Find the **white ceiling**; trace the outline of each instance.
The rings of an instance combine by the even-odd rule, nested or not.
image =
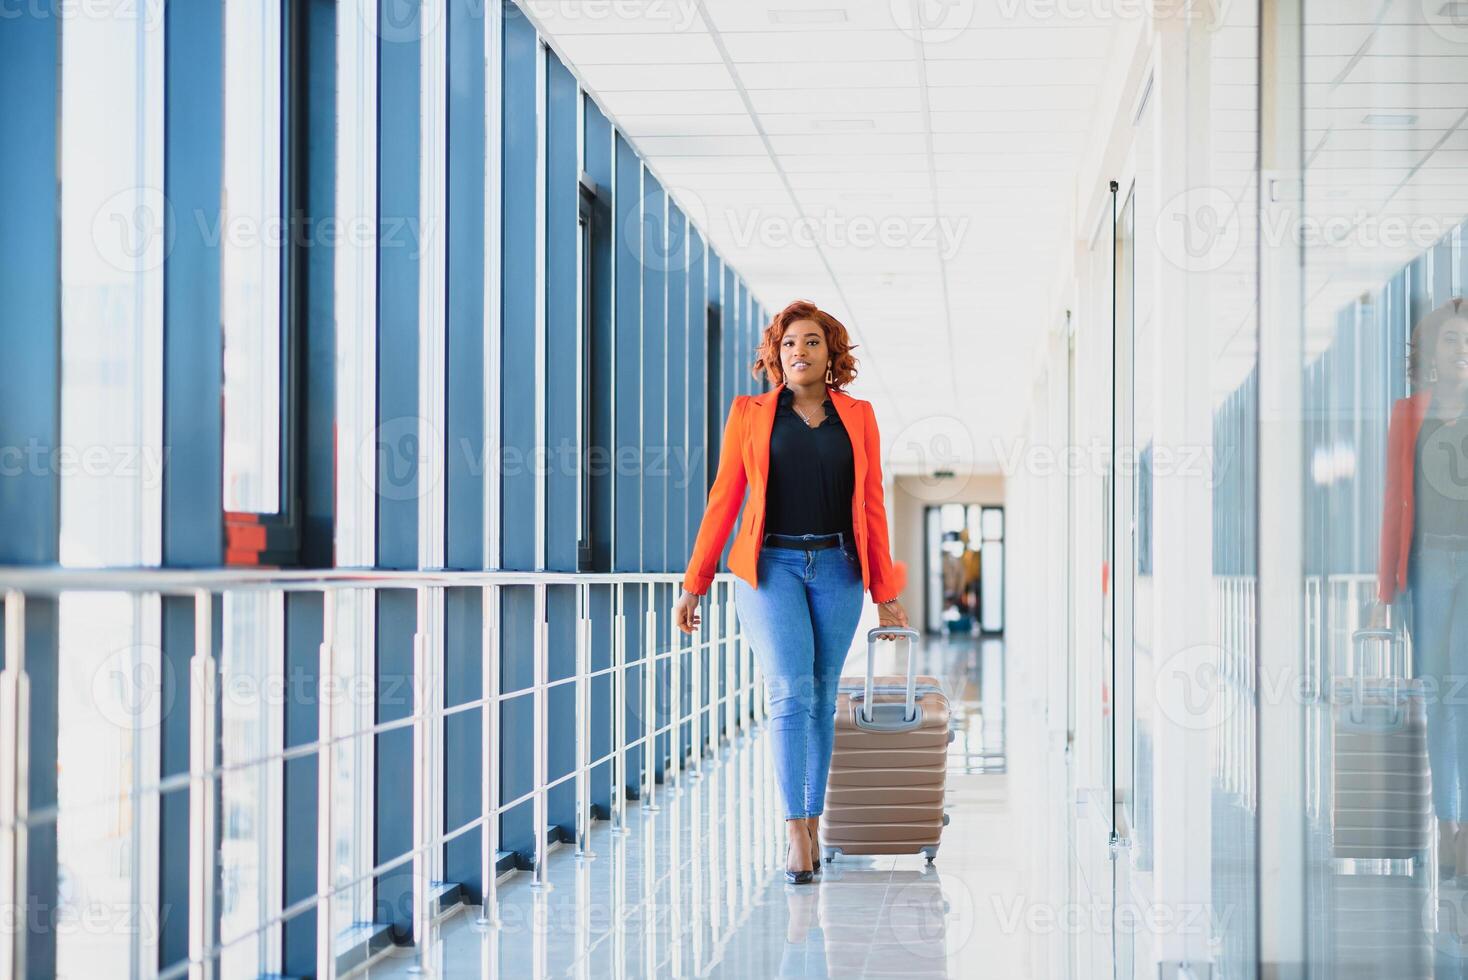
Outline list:
[[[861,374],[852,391],[875,404],[894,471],[928,472],[937,464],[957,469],[995,467],[997,439],[1015,435],[1028,397],[1026,370],[1048,313],[1058,259],[1070,246],[1075,173],[1115,26],[1056,12],[1085,7],[1000,0],[526,0],[531,16],[679,202],[770,310],[807,297],[843,320],[860,344]],[[916,26],[910,13],[919,3],[929,16]],[[813,235],[795,235],[802,220]]]

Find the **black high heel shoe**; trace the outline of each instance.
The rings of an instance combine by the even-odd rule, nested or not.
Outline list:
[[[784,872],[785,876],[786,882],[792,884],[806,884],[812,881],[814,873],[812,870],[791,870],[787,868]],[[789,849],[787,845],[787,859],[788,861]]]

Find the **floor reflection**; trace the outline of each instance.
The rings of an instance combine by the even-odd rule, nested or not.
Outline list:
[[[787,885],[780,872],[783,852],[769,744],[757,730],[708,762],[701,775],[660,794],[656,813],[629,804],[627,833],[614,833],[607,822],[597,822],[591,836],[592,858],[578,860],[567,846],[551,852],[550,890],[532,889],[528,875],[512,875],[500,884],[499,929],[480,926],[478,908],[465,909],[439,924],[433,974],[446,977],[728,977],[969,976],[979,955],[993,976],[1022,977],[1022,934],[1003,926],[1005,905],[1019,889],[1019,859],[1005,842],[1010,816],[1006,777],[951,772],[947,792],[950,823],[934,866],[918,855],[838,858],[808,886]],[[919,669],[938,673],[966,705],[980,706],[984,688],[966,673],[984,660],[977,646],[945,641],[926,651]],[[371,978],[406,977],[414,961],[405,949],[373,965]],[[974,720],[987,752],[995,747],[993,730]]]

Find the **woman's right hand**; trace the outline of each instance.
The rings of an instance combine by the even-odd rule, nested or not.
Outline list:
[[[673,608],[673,617],[675,625],[686,634],[692,634],[702,621],[698,613],[700,597],[684,590]]]

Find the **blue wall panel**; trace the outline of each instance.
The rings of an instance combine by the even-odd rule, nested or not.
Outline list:
[[[547,535],[547,568],[559,571],[577,571],[580,465],[578,401],[581,367],[576,355],[581,331],[578,316],[578,229],[579,193],[578,122],[579,91],[576,80],[554,54],[546,53],[547,120],[545,175],[546,197],[545,231],[546,387],[546,439],[549,465],[546,477]]]
[[[446,462],[446,567],[457,569],[484,569],[485,483],[489,473],[484,454],[485,385],[484,368],[485,332],[484,272],[486,255],[485,198],[485,53],[484,4],[479,0],[448,0],[447,265]]]
[[[377,558],[380,568],[413,569],[418,563],[417,519],[419,490],[418,457],[419,250],[417,243],[420,184],[420,92],[417,0],[383,0],[380,8],[378,146],[379,241],[378,246],[378,434]]]
[[[615,138],[615,391],[615,503],[613,571],[637,571],[642,568],[641,533],[643,479],[638,464],[641,452],[641,395],[642,378],[641,297],[641,227],[642,181],[641,164],[633,148],[618,134]]]
[[[503,459],[501,504],[502,568],[533,570],[536,558],[535,519],[536,483],[532,465],[536,444],[535,390],[536,288],[536,63],[539,44],[533,25],[511,4],[506,4],[504,21],[502,207],[502,389],[501,408]]]
[[[667,433],[666,402],[667,390],[666,349],[667,345],[665,248],[665,192],[651,172],[643,171],[642,248],[642,309],[641,326],[642,382],[639,390],[643,415],[640,466],[643,487],[642,508],[642,568],[645,572],[666,570]]]
[[[666,570],[683,571],[689,557],[683,532],[687,520],[689,480],[688,476],[689,444],[688,365],[689,329],[687,296],[688,292],[687,220],[673,202],[669,200],[668,217],[667,330],[665,357],[666,370],[668,447],[665,457],[668,493],[664,518],[667,547]]]
[[[300,592],[286,595],[285,690],[293,695],[284,707],[284,746],[289,749],[316,742],[319,732],[320,679],[319,652],[323,634],[323,598],[321,594]],[[317,883],[317,755],[286,760],[283,764],[284,791],[283,840],[284,871],[283,882],[283,905],[288,906],[314,895]],[[290,919],[282,926],[282,965],[285,975],[307,975],[315,971],[317,914],[313,908]]]

